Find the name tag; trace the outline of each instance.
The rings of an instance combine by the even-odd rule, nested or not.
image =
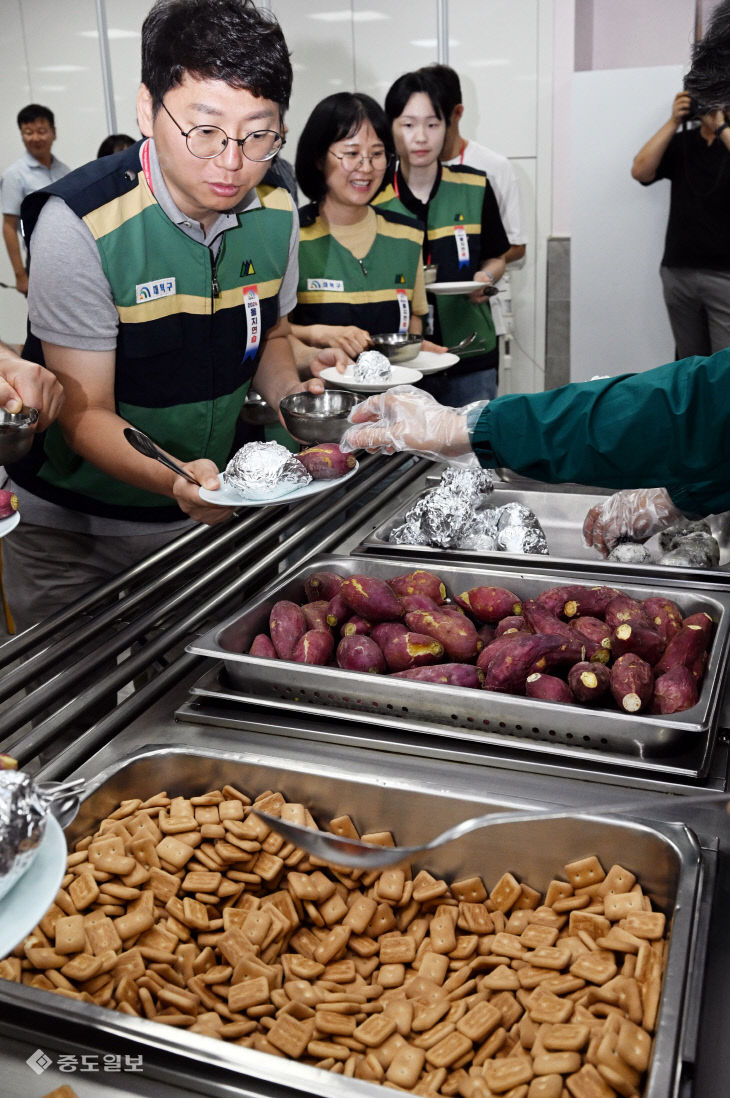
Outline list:
[[[261,337],[261,312],[257,285],[243,288],[243,294],[246,317],[247,338],[246,349],[243,359],[244,363],[248,359],[254,357],[259,349]]]
[[[175,295],[176,291],[176,281],[175,277],[168,277],[136,285],[135,290],[135,299],[137,304],[158,298],[166,297]]]
[[[342,280],[327,279],[321,278],[313,278],[307,280],[307,289],[317,291],[344,292],[344,284]]]
[[[454,230],[455,239],[457,250],[459,268],[466,267],[469,265],[469,248],[468,237],[466,231],[463,227],[457,226]]]
[[[410,320],[410,308],[406,290],[397,290],[397,296],[400,313],[399,329],[399,333],[407,333]]]

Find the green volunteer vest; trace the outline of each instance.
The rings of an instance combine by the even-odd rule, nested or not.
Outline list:
[[[410,318],[414,285],[422,257],[423,231],[414,222],[410,215],[406,218],[384,211],[376,210],[377,228],[373,245],[361,263],[331,235],[326,221],[318,214],[316,205],[312,204],[300,211],[299,277],[296,307],[291,319],[298,324],[355,325],[372,333],[399,332],[401,317],[399,294],[406,294]]]
[[[429,262],[438,265],[437,278],[439,282],[470,281],[483,262],[481,235],[482,212],[486,179],[484,174],[465,169],[456,170],[443,165],[438,189],[429,202],[424,250]],[[447,346],[455,344],[475,330],[481,345],[477,351],[465,351],[461,360],[483,356],[497,344],[490,307],[473,303],[465,296],[429,295],[429,303],[434,306],[434,338]],[[414,216],[403,203],[391,181],[373,200],[373,205],[408,216]],[[469,251],[468,264],[460,266],[455,233],[456,228],[465,229]]]
[[[43,202],[51,193],[59,195],[82,218],[95,239],[119,316],[115,377],[115,403],[119,415],[151,436],[159,445],[183,461],[208,456],[221,469],[230,456],[237,419],[257,363],[262,337],[278,320],[278,295],[288,258],[294,208],[286,191],[263,186],[257,188],[262,207],[239,215],[239,226],[225,232],[214,267],[209,247],[190,239],[167,218],[152,193],[139,166],[139,145],[112,159],[133,168],[102,173],[93,162],[31,198],[35,200],[23,209],[23,221],[31,231]],[[57,423],[38,439],[27,459],[12,468],[13,478],[29,491],[60,505],[88,513],[140,521],[176,521],[181,515],[175,502],[113,479],[74,453],[67,444]],[[254,288],[256,294],[247,313],[244,296]],[[36,349],[26,345],[26,357],[36,357]]]

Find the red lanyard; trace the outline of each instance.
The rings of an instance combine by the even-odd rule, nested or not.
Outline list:
[[[141,149],[141,160],[145,178],[151,193],[154,195],[151,172],[150,153],[150,142],[149,137],[144,143]]]

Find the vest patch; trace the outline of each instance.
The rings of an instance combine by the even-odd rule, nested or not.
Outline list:
[[[464,217],[463,213],[459,212],[455,213],[454,218],[455,223],[463,223],[464,221]]]
[[[395,276],[395,285],[405,285],[406,279],[404,274],[400,273]]]
[[[241,277],[245,277],[254,276],[256,272],[255,271],[253,261],[250,259],[248,259],[243,262],[240,273]]]
[[[344,292],[344,282],[341,280],[318,278],[307,279],[307,290],[314,290],[340,292]]]
[[[137,304],[150,300],[176,295],[176,280],[174,276],[151,281],[141,284],[137,284],[135,288],[135,299]]]

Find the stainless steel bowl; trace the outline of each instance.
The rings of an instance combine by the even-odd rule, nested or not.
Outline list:
[[[339,442],[348,426],[348,416],[353,407],[358,403],[360,398],[354,393],[342,390],[328,389],[320,394],[301,392],[288,395],[279,404],[287,428],[294,438],[306,443]]]
[[[32,444],[34,435],[34,427],[40,415],[36,409],[24,407],[19,413],[11,413],[0,409],[0,465],[6,465],[21,459],[29,450]]]
[[[413,360],[421,350],[423,341],[421,336],[409,333],[392,333],[390,334],[380,334],[371,336],[371,341],[375,350],[385,355],[393,365]]]

